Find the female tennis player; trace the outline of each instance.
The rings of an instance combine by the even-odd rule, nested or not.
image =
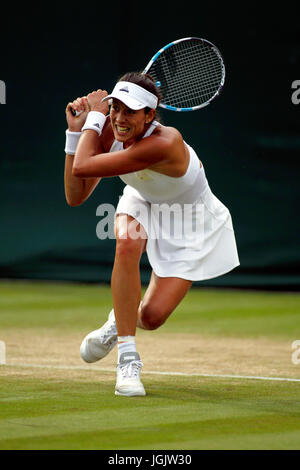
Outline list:
[[[225,274],[239,265],[238,256],[230,212],[212,193],[208,184],[203,167],[194,150],[185,142],[177,129],[160,124],[156,119],[156,109],[160,100],[160,93],[149,75],[128,72],[115,86],[110,96],[103,90],[98,90],[67,105],[66,112],[68,127],[66,132],[65,191],[68,204],[74,206],[82,204],[89,196],[103,177],[119,176],[127,184],[116,210],[115,225],[116,246],[114,263],[111,280],[113,307],[105,324],[85,337],[81,345],[80,352],[82,359],[87,362],[94,362],[104,357],[118,344],[118,355],[116,395],[133,396],[145,395],[145,390],[140,378],[142,363],[135,344],[136,327],[153,330],[162,325],[184,297],[194,281],[209,279]],[[152,270],[151,280],[142,300],[139,264],[141,255],[146,250]],[[72,109],[82,113],[76,116],[71,113]]]

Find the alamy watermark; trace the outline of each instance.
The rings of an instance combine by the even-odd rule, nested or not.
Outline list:
[[[0,80],[0,104],[6,104],[6,85],[4,81]]]
[[[293,91],[291,96],[291,100],[294,105],[298,105],[300,102],[300,80],[294,80],[291,85],[291,88],[296,91]]]
[[[6,363],[6,345],[4,341],[0,341],[0,365],[5,365]]]
[[[136,205],[131,213],[133,220],[126,218],[122,227],[122,232],[118,237],[126,239],[129,235],[131,239],[145,238],[149,239],[176,240],[182,240],[183,245],[193,246],[193,243],[197,244],[197,249],[201,248],[204,238],[204,204],[199,203],[195,204],[181,204],[177,203],[169,204],[165,203],[157,204],[146,204],[141,203]],[[108,203],[97,206],[96,215],[102,217],[96,227],[96,234],[99,240],[110,239],[115,239],[114,225],[116,213],[116,208],[111,204]],[[146,232],[140,231],[139,222],[140,220]]]
[[[300,364],[300,340],[294,340],[292,344],[292,350],[294,350],[293,354],[292,352],[292,357],[291,359],[293,364],[296,365]]]

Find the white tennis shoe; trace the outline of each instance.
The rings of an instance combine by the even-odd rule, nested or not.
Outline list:
[[[83,360],[88,363],[95,362],[105,357],[114,347],[117,343],[117,331],[114,313],[113,309],[109,315],[106,323],[100,328],[89,333],[84,339],[80,347],[80,355]]]
[[[130,396],[145,396],[146,394],[144,387],[140,379],[140,372],[143,364],[138,353],[136,352],[129,352],[121,354],[117,368],[117,380],[115,390],[115,395]]]

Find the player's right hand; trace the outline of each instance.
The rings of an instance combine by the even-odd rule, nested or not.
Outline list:
[[[86,120],[87,115],[90,110],[88,102],[87,97],[80,97],[75,100],[67,104],[66,111],[66,118],[68,125],[68,130],[75,132],[80,132]],[[72,110],[75,112],[80,113],[76,116],[73,115]]]

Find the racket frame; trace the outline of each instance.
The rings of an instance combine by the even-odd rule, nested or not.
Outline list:
[[[182,108],[173,106],[160,102],[159,106],[165,109],[178,112],[183,112],[194,111],[200,109],[209,105],[212,101],[218,97],[222,90],[224,86],[225,80],[225,65],[221,53],[215,45],[209,41],[205,39],[197,37],[186,37],[171,42],[159,50],[151,59],[143,71],[143,74],[146,74],[154,63],[162,53],[172,46],[179,43],[184,41],[195,40],[200,41],[206,43],[209,47],[213,49],[220,61],[221,66],[222,70],[222,77],[219,88],[216,92],[210,99],[203,103],[199,105],[191,107],[186,107]]]

